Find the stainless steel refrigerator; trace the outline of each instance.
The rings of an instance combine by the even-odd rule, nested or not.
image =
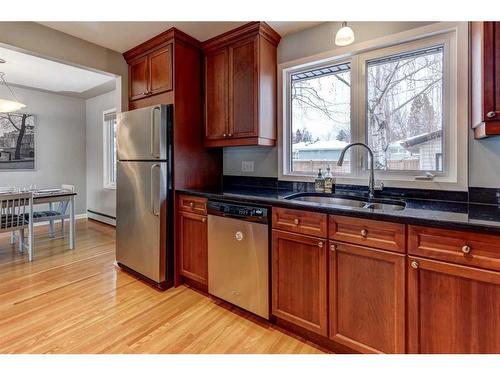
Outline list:
[[[116,259],[119,266],[164,289],[173,285],[173,236],[171,232],[173,216],[172,189],[172,151],[173,105],[159,105],[117,114],[117,134],[116,138],[117,156],[117,206],[116,229]]]

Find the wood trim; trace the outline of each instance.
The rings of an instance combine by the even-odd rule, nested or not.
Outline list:
[[[173,43],[174,39],[182,41],[196,48],[200,48],[201,44],[199,41],[185,33],[174,27],[169,29],[154,37],[123,53],[123,55],[127,63],[131,60],[141,55],[146,54],[150,52],[154,49],[161,47],[169,43]]]
[[[483,122],[479,124],[477,124],[474,128],[474,138],[476,139],[480,139],[496,135],[500,135],[500,121],[491,121],[487,123]]]
[[[266,23],[259,21],[253,21],[255,22],[250,22],[237,28],[224,33],[210,39],[202,43],[202,48],[206,51],[219,48],[230,44],[241,38],[245,38],[252,35],[260,34],[271,42],[276,46],[278,45],[281,38],[281,36]]]
[[[181,211],[202,215],[207,215],[207,198],[201,197],[184,195],[180,195],[178,199],[179,203],[178,209]]]
[[[213,140],[209,139],[205,139],[204,143],[205,147],[219,147],[242,146],[270,146],[274,147],[276,144],[276,139],[271,139],[260,137],[246,137],[244,138],[232,138],[234,139],[226,138]]]

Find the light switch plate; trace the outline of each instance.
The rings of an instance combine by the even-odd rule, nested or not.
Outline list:
[[[254,161],[242,161],[241,166],[241,171],[244,172],[254,172]]]

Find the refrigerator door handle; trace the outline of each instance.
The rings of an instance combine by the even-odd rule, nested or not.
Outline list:
[[[151,134],[150,139],[150,151],[151,155],[155,158],[159,158],[159,155],[155,153],[156,143],[155,122],[155,112],[156,110],[161,111],[161,107],[153,107],[151,110],[151,117],[150,130]]]
[[[150,197],[151,211],[153,215],[158,216],[160,215],[160,208],[155,208],[159,205],[159,201],[157,205],[157,203],[155,198],[158,196],[159,192],[156,191],[159,184],[159,179],[155,179],[155,170],[159,171],[161,167],[160,164],[153,164],[151,167],[151,172]]]

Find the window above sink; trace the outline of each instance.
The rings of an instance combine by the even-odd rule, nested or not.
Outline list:
[[[279,147],[279,179],[311,182],[319,170],[330,167],[338,182],[349,184],[365,184],[367,173],[366,153],[361,149],[351,149],[346,155],[346,162],[340,167],[336,164],[342,149],[351,142],[364,142],[374,151],[376,178],[383,181],[386,186],[456,190],[467,190],[467,155],[462,151],[467,149],[467,80],[468,74],[467,49],[468,31],[466,23],[442,22],[367,42],[363,42],[335,50],[328,56],[322,55],[280,65],[282,97],[282,117]]]

